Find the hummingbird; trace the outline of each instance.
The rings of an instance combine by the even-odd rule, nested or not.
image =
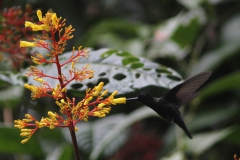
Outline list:
[[[196,75],[187,79],[181,83],[177,85],[171,89],[164,95],[161,97],[154,97],[148,93],[144,91],[140,93],[137,97],[131,98],[126,99],[129,100],[137,100],[154,110],[154,111],[164,119],[170,122],[172,122],[176,123],[179,127],[183,129],[190,139],[192,139],[192,137],[189,131],[188,130],[179,110],[180,107],[185,104],[199,95],[199,91],[196,91],[204,82],[208,80],[208,79],[212,73],[211,71],[206,71],[208,72],[203,72]]]

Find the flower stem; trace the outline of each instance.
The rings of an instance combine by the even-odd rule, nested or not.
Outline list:
[[[75,160],[80,160],[80,156],[77,143],[75,131],[74,127],[73,122],[71,122],[69,128],[69,129],[71,136],[74,150],[75,158]]]

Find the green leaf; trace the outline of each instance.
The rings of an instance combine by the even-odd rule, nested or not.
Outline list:
[[[121,51],[106,49],[102,49],[95,51],[91,51],[88,59],[81,58],[79,63],[75,63],[75,67],[80,69],[84,67],[85,65],[90,64],[91,68],[95,71],[95,76],[91,79],[84,80],[83,82],[72,82],[68,84],[66,88],[69,90],[84,91],[88,88],[98,84],[101,81],[105,83],[105,88],[112,92],[118,90],[120,94],[132,92],[141,88],[149,86],[154,86],[158,87],[171,88],[180,82],[180,75],[175,71],[170,68],[165,67],[151,61],[147,59],[140,57],[133,57],[130,53]],[[26,70],[21,74],[17,74],[15,75],[10,73],[6,75],[3,71],[0,75],[0,79],[10,82],[14,84],[18,84],[23,85],[23,82],[20,77],[24,75],[28,70]],[[51,64],[49,65],[40,65],[36,67],[43,72],[45,74],[57,77],[56,65]],[[66,64],[62,69],[62,73],[69,79],[69,71],[67,71],[71,69],[71,64]],[[65,62],[71,56],[72,52],[68,52],[58,57],[62,61],[60,62]],[[58,84],[57,80],[48,78],[46,80],[50,86],[54,87]],[[35,81],[31,78],[29,78],[27,83],[39,85],[39,83]],[[125,60],[130,57],[133,61]]]
[[[184,13],[180,13],[176,16],[169,19],[163,23],[160,24],[155,34],[155,40],[151,45],[148,50],[148,52],[147,57],[152,58],[150,59],[161,57],[173,57],[177,59],[182,60],[190,51],[193,43],[195,39],[197,39],[198,34],[197,34],[200,29],[201,25],[202,25],[206,22],[206,18],[205,11],[201,8],[197,8]]]
[[[222,123],[228,120],[239,112],[240,109],[237,107],[232,107],[228,106],[227,108],[217,109],[211,109],[206,112],[200,113],[197,114],[191,121],[188,125],[188,126],[191,131],[204,129],[205,128],[213,126],[217,124]]]
[[[136,122],[145,118],[153,116],[158,116],[154,111],[146,107],[142,107],[134,111],[128,115],[124,117],[119,120],[118,121],[113,128],[106,133],[102,138],[101,136],[101,141],[98,142],[93,149],[90,155],[90,160],[96,160],[101,154],[105,149],[107,147],[111,144],[112,144],[113,140],[117,139],[120,135],[121,136],[126,129],[126,128],[130,126]]]
[[[41,159],[45,156],[44,155],[39,144],[38,140],[33,135],[31,138],[27,143],[23,144],[21,144],[21,142],[24,138],[20,136],[20,132],[19,129],[6,127],[2,125],[1,124],[0,131],[0,152],[8,153],[13,154],[17,153],[24,154],[29,154],[37,157]]]
[[[97,120],[93,122],[87,122],[89,123],[82,122],[77,124],[78,129],[80,129],[76,133],[76,135],[79,147],[82,150],[86,153],[89,153],[94,150],[95,147],[99,145],[100,142],[101,144],[102,139],[106,138],[106,137],[112,130],[113,129],[118,125],[118,123],[122,121],[125,117],[123,114],[119,114],[115,115],[110,115],[105,118]],[[106,157],[111,155],[117,151],[126,141],[128,136],[128,130],[124,130],[123,132],[113,139],[112,138],[111,144],[109,144],[103,148],[101,148],[102,154]],[[66,138],[70,143],[71,141],[68,131],[66,130],[62,130]]]
[[[227,136],[235,131],[237,127],[233,127],[233,126],[221,130],[210,132],[212,133],[201,133],[197,135],[195,135],[193,139],[190,141],[185,141],[185,144],[182,145],[187,146],[187,151],[195,155],[199,155],[203,153],[218,142],[227,137]]]
[[[218,66],[228,58],[235,55],[236,54],[238,54],[240,49],[240,44],[238,40],[237,42],[233,43],[228,43],[224,44],[220,47],[214,50],[210,51],[206,53],[199,59],[197,64],[191,68],[190,73],[190,75],[195,75],[193,74],[199,73],[203,71],[211,70],[215,70]]]
[[[231,73],[225,76],[221,77],[214,81],[206,85],[201,91],[201,93],[198,98],[201,100],[206,99],[204,98],[209,98],[211,96],[220,94],[227,91],[235,90],[239,90],[240,88],[240,71],[236,71],[236,72]]]
[[[194,18],[190,20],[189,24],[184,25],[180,25],[173,34],[171,38],[172,39],[176,42],[182,47],[180,48],[183,48],[192,43],[195,39],[199,30],[199,28],[200,26],[197,18]],[[186,34],[187,32],[187,36]]]
[[[68,160],[73,159],[73,153],[74,155],[73,150],[73,149],[72,145],[65,145],[60,156],[58,160],[66,160],[70,159]]]
[[[71,144],[65,142],[61,144],[56,147],[49,152],[49,154],[48,154],[46,159],[49,160],[68,160],[73,159],[74,154],[73,152],[73,148]]]
[[[139,58],[132,56],[126,56],[122,61],[122,63],[124,66],[132,63],[133,62],[139,62]]]

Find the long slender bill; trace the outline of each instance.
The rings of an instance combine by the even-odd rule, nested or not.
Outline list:
[[[128,98],[125,100],[138,100],[138,97],[133,97],[135,98]]]

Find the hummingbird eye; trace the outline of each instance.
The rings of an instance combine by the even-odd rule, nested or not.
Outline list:
[[[141,92],[138,97],[140,99],[148,99],[150,95],[149,94],[145,92]]]

